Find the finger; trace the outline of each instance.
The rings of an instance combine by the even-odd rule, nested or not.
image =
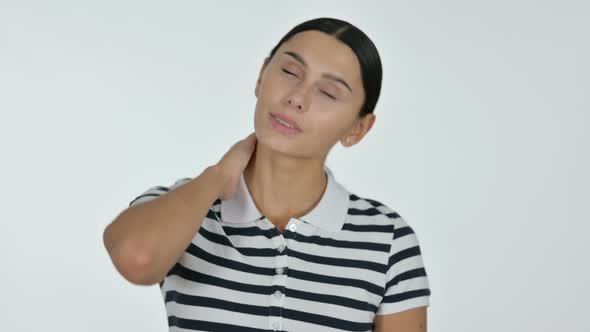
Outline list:
[[[248,142],[248,144],[252,144],[256,141],[257,137],[256,137],[255,133],[251,133],[250,135],[243,140]]]

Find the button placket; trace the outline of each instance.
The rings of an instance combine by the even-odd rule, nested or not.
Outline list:
[[[280,290],[276,290],[272,295],[271,293],[271,299],[270,303],[272,307],[278,308],[275,315],[269,317],[271,326],[273,330],[282,330],[282,313],[284,305],[284,299],[283,294]]]
[[[296,232],[297,228],[297,224],[293,223],[291,223],[286,227],[292,232]]]
[[[285,237],[284,237],[282,233],[275,229],[277,236],[272,237],[272,242],[274,246],[275,249],[280,253],[282,253],[286,247],[287,246]]]
[[[287,267],[277,267],[275,270],[275,271],[277,275],[281,275],[284,274],[285,270],[286,272]]]
[[[270,316],[270,329],[275,331],[282,330],[283,321],[282,314],[285,303],[285,299],[286,297],[285,292],[288,273],[288,260],[286,254],[281,254],[285,249],[287,245],[284,238],[282,236],[278,236],[273,239],[278,240],[275,244],[275,248],[277,251],[274,261],[274,275],[272,279],[272,285],[275,290],[274,292],[270,294],[270,305],[273,307],[278,308],[273,316]]]

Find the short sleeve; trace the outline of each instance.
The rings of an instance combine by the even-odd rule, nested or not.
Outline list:
[[[431,291],[417,235],[414,231],[400,215],[394,221],[395,227],[390,251],[386,276],[386,283],[383,297],[376,313],[378,315],[392,314],[410,309],[429,305]]]
[[[135,198],[129,203],[129,207],[137,205],[141,203],[149,201],[154,199],[168,192],[173,190],[183,184],[191,180],[191,178],[186,177],[178,179],[172,184],[168,186],[153,186],[144,191],[143,193]]]

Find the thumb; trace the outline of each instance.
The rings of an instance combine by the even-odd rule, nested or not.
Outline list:
[[[255,144],[257,140],[257,135],[256,137],[255,132],[253,132],[244,139],[248,146],[253,147],[254,147]]]

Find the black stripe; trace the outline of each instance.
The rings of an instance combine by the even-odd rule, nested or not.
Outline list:
[[[426,276],[426,272],[424,268],[422,266],[421,268],[413,269],[399,274],[386,283],[386,290],[402,281],[408,280],[413,278]]]
[[[262,286],[243,283],[225,279],[201,273],[185,267],[178,263],[176,263],[174,267],[168,272],[168,276],[172,275],[176,275],[184,279],[204,284],[212,285],[228,289],[251,293],[268,295],[277,290],[281,290],[281,286]]]
[[[273,228],[267,229],[262,229],[256,226],[248,227],[242,227],[222,226],[225,234],[228,236],[236,235],[243,236],[248,236],[252,237],[259,236],[263,236],[269,239],[279,236],[275,232]]]
[[[147,194],[143,194],[137,197],[129,203],[129,207],[130,206],[136,201],[141,198],[146,197],[157,197],[161,196],[162,193],[151,193]]]
[[[374,207],[376,207],[387,206],[381,202],[374,199],[369,198],[365,197],[361,197],[355,194],[351,193],[348,198],[352,201],[364,200],[365,201]]]
[[[215,212],[210,209],[209,209],[206,216],[207,218],[217,221],[217,219],[215,215]]]
[[[269,330],[265,329],[261,329],[245,327],[237,325],[205,321],[197,320],[185,319],[174,316],[168,316],[168,324],[170,327],[175,326],[180,328],[187,329],[206,331],[213,331],[236,332],[268,332]]]
[[[366,200],[365,198],[353,193],[350,193],[349,196],[350,200],[355,201],[359,200],[363,199],[361,200]]]
[[[420,248],[419,246],[415,246],[404,250],[402,250],[393,255],[391,255],[389,259],[388,266],[390,267],[402,260],[403,260],[410,257],[417,256],[421,254]]]
[[[348,213],[349,215],[360,216],[372,216],[376,215],[383,214],[381,211],[374,207],[373,207],[366,209],[350,208],[348,209]]]
[[[366,198],[367,197],[363,198],[363,199],[375,207],[379,207],[384,205],[384,204],[374,199]]]
[[[414,233],[413,229],[409,226],[405,226],[405,227],[396,228],[394,231],[394,239],[396,239]]]
[[[387,303],[391,303],[400,302],[409,299],[424,296],[428,296],[431,294],[430,289],[426,288],[427,289],[422,289],[416,290],[390,295],[383,297],[382,302]]]
[[[373,225],[369,224],[369,225],[365,224],[361,225],[348,223],[345,223],[342,228],[342,230],[352,231],[357,232],[374,232],[391,233],[393,230],[393,226],[392,224],[384,225]]]
[[[341,241],[331,238],[327,238],[319,236],[308,236],[301,234],[297,234],[296,241],[304,243],[316,244],[324,247],[327,246],[339,248],[348,248],[355,249],[368,250],[382,252],[389,252],[390,248],[390,244],[386,244],[370,242],[352,241]]]
[[[304,312],[295,310],[287,309],[283,308],[282,312],[284,318],[305,322],[312,323],[317,325],[326,326],[334,328],[345,331],[368,331],[372,329],[372,322],[357,322],[349,321],[328,316]]]
[[[261,306],[234,302],[211,297],[207,297],[184,294],[177,291],[167,291],[165,297],[165,303],[172,301],[180,304],[203,307],[213,308],[248,314],[260,316],[267,316],[269,310],[268,306]]]
[[[201,248],[197,246],[192,242],[186,250],[189,254],[202,259],[210,263],[220,266],[239,271],[249,273],[263,275],[267,275],[271,276],[275,274],[275,268],[269,268],[259,267],[232,260],[225,258],[209,253]],[[279,252],[275,252],[275,254]]]
[[[357,268],[364,269],[381,273],[385,272],[387,269],[387,265],[369,261],[350,259],[327,257],[317,255],[313,255],[301,252],[289,248],[289,256],[298,258],[307,262],[312,262],[317,264],[337,266],[353,268]]]
[[[341,241],[330,238],[318,236],[309,236],[297,234],[296,238],[297,242],[314,244],[339,248],[347,248],[367,250],[382,252],[389,252],[390,248],[390,244],[385,244],[369,242],[353,241]],[[205,227],[201,227],[199,233],[208,240],[215,243],[235,248],[242,254],[249,256],[258,256],[271,257],[277,254],[275,250],[276,249],[235,247],[228,237],[206,230]],[[234,227],[223,226],[223,229],[227,236],[263,236],[270,238],[279,236],[273,229],[263,230],[257,227],[236,228]],[[289,238],[292,233],[290,230],[286,230],[285,237]],[[393,229],[389,225],[388,229]]]
[[[363,197],[359,197],[359,196],[354,194],[350,194],[350,200],[355,201],[359,200],[363,200],[373,206],[373,208],[367,209],[371,211],[370,212],[370,213],[374,213],[373,209],[374,210],[379,207],[384,207],[388,210],[390,210],[393,212],[385,213],[381,213],[389,217],[394,219],[396,218],[400,218],[400,216],[396,211],[392,211],[392,209],[387,206],[379,201],[372,199]],[[358,213],[363,210],[355,209],[357,213]]]
[[[401,217],[398,213],[394,211],[395,212],[385,213],[386,217],[387,216],[393,219],[399,218]]]
[[[239,247],[235,247],[231,241],[225,236],[214,233],[209,231],[204,228],[206,227],[200,227],[199,232],[201,235],[209,241],[217,244],[226,246],[234,248],[242,255],[246,256],[263,257],[273,257],[282,254],[286,254],[286,252],[278,253],[276,249],[270,248],[257,248]]]
[[[303,300],[316,302],[325,303],[342,306],[359,310],[370,311],[374,311],[378,308],[372,304],[367,302],[340,296],[325,294],[320,294],[292,289],[286,288],[285,292],[286,296],[294,298],[298,298]]]
[[[288,268],[288,276],[294,278],[322,283],[355,287],[362,289],[377,295],[382,296],[383,294],[383,287],[374,284],[360,279],[345,278],[341,277],[328,276],[302,271],[292,269]]]

